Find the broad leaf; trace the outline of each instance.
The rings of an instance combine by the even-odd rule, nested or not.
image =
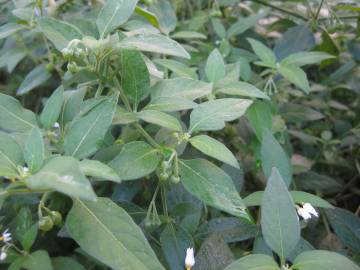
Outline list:
[[[80,159],[84,158],[96,152],[98,148],[98,141],[103,139],[112,122],[112,119],[116,108],[117,98],[111,97],[113,98],[106,98],[102,100],[97,104],[91,110],[81,117],[74,119],[70,125],[67,134],[65,135],[64,144],[65,153]]]
[[[36,126],[37,126],[36,121],[36,117],[34,113],[28,110],[24,109],[21,105],[18,100],[10,96],[0,93],[0,128],[12,132],[24,132],[29,130]]]
[[[64,127],[66,123],[67,123],[74,119],[74,118],[79,111],[85,95],[86,93],[86,88],[81,88],[76,90],[70,91],[65,91],[64,94],[64,102],[61,111],[59,119],[60,127]]]
[[[205,73],[208,80],[210,82],[214,83],[218,81],[225,76],[225,64],[222,56],[218,49],[214,49],[210,54],[208,57],[205,67]]]
[[[168,223],[160,235],[160,239],[161,247],[165,256],[167,262],[171,270],[184,270],[184,259],[186,255],[186,249],[194,245],[191,237],[188,232],[187,232],[182,228],[176,229],[174,224]]]
[[[71,257],[54,257],[56,258],[52,258],[52,262],[54,269],[55,270],[65,270],[69,269],[74,270],[86,270],[84,266],[83,266],[73,258]]]
[[[17,90],[17,95],[23,95],[27,93],[46,82],[51,76],[51,75],[46,69],[45,64],[43,64],[39,65],[30,71],[26,76]]]
[[[67,229],[72,238],[78,243],[83,250],[101,262],[115,270],[131,269],[142,270],[164,270],[164,268],[159,262],[141,230],[124,210],[109,199],[105,198],[99,198],[97,202],[87,202],[79,200],[74,200],[74,205],[68,215],[66,222]]]
[[[39,128],[35,127],[31,131],[29,136],[26,142],[24,152],[24,158],[26,162],[30,172],[34,173],[38,171],[41,167],[45,158],[45,147],[43,139],[42,134]]]
[[[122,150],[109,164],[118,174],[122,180],[132,180],[140,178],[147,175],[151,173],[156,169],[161,158],[159,154],[159,150],[153,148],[145,142],[139,141],[135,141],[125,145]]]
[[[268,246],[279,255],[283,261],[287,256],[295,247],[300,238],[300,227],[298,217],[295,208],[293,200],[289,193],[285,184],[278,170],[274,167],[270,176],[262,199],[261,208],[261,227],[264,238]]]
[[[177,20],[175,10],[172,5],[170,1],[166,0],[158,0],[154,2],[149,6],[150,11],[151,11],[155,14],[157,18],[159,23],[159,27],[163,33],[167,35],[171,32],[176,28]]]
[[[229,95],[258,98],[265,99],[269,100],[270,99],[266,94],[256,87],[248,83],[244,82],[234,82],[227,84],[222,87],[221,88],[216,90],[216,93],[221,93]]]
[[[170,130],[181,132],[182,130],[181,124],[180,124],[179,120],[175,117],[160,111],[154,110],[145,110],[138,112],[136,115],[142,120],[146,122],[161,126]]]
[[[120,52],[121,66],[121,85],[125,93],[129,100],[133,103],[136,109],[139,102],[145,98],[146,98],[149,93],[150,87],[150,81],[149,72],[146,65],[140,52],[135,50],[124,50]]]
[[[190,59],[190,56],[182,46],[175,41],[165,36],[158,34],[148,34],[146,35],[140,35],[128,37],[120,41],[120,43],[116,46],[119,48],[135,48],[144,51],[176,56],[185,58]]]
[[[333,206],[325,200],[313,194],[301,191],[290,191],[290,194],[292,198],[295,203],[300,204],[309,203],[316,207],[329,208],[333,208]],[[256,191],[243,199],[245,204],[248,206],[256,206],[261,205],[262,198],[264,192],[262,191]]]
[[[329,251],[321,250],[314,250],[312,251],[307,251],[302,253],[298,256],[294,260],[292,268],[295,270],[315,270],[313,269],[322,270],[359,270],[360,268],[356,264],[346,257],[338,253]]]
[[[41,30],[48,39],[53,43],[56,48],[60,51],[66,47],[71,40],[77,39],[82,40],[83,35],[79,29],[73,25],[69,23],[50,17],[42,17],[37,20]]]
[[[21,267],[24,268],[28,270],[53,270],[52,264],[49,256],[46,250],[38,250],[26,256],[21,264]]]
[[[40,116],[40,118],[41,122],[45,129],[51,129],[59,117],[64,100],[64,90],[63,86],[60,86],[54,91],[47,101],[43,110]]]
[[[236,189],[231,178],[222,170],[208,161],[203,159],[194,159],[192,160],[180,161],[180,167],[181,181],[187,191],[205,203],[235,216],[251,219],[247,214],[245,206]]]
[[[236,261],[224,269],[225,270],[238,270],[242,269],[247,270],[280,270],[279,266],[277,264],[273,258],[267,255],[259,254],[253,254],[255,255],[251,255],[245,256]]]
[[[220,19],[214,18],[212,18],[211,21],[212,27],[219,38],[222,39],[226,38],[226,30]]]
[[[259,141],[262,141],[263,136],[265,128],[266,129],[271,130],[272,128],[272,113],[271,106],[269,102],[261,101],[255,101],[246,112],[246,116],[250,122],[252,126]]]
[[[308,80],[306,74],[302,69],[295,65],[281,65],[278,69],[279,73],[285,78],[298,87],[306,93],[309,93],[310,91],[309,81]]]
[[[127,21],[132,14],[137,4],[137,0],[107,0],[104,5],[100,12],[96,21],[96,24],[98,28],[101,39]]]
[[[183,77],[193,79],[197,79],[197,75],[195,70],[193,69],[195,68],[191,68],[180,62],[174,60],[168,59],[156,59],[154,62],[170,70],[175,74],[180,77]]]
[[[241,18],[235,23],[230,26],[227,32],[227,37],[229,38],[235,35],[238,35],[243,33],[247,30],[251,28],[256,25],[257,21],[265,17],[266,13],[263,12],[252,16],[248,16],[244,18]]]
[[[231,121],[236,119],[242,116],[246,111],[248,107],[252,104],[252,100],[239,99],[227,98],[209,101],[202,103],[191,112],[190,119],[190,123],[189,132],[191,133],[204,130],[220,130],[225,126],[225,122]]]
[[[88,176],[95,177],[95,180],[107,180],[119,183],[121,182],[119,175],[115,172],[116,171],[107,165],[97,160],[93,160],[85,159],[78,164],[80,165],[80,169],[83,173],[84,175]]]
[[[207,155],[219,160],[232,166],[236,168],[240,168],[238,162],[236,158],[232,153],[225,145],[218,141],[206,135],[200,135],[193,137],[189,140],[190,144],[200,151]]]
[[[347,210],[339,208],[333,209],[327,209],[326,212],[327,218],[331,226],[344,245],[350,248],[356,252],[360,252],[360,218],[351,212]]]
[[[8,177],[14,177],[18,176],[18,166],[23,166],[24,162],[23,156],[23,152],[21,148],[15,140],[9,135],[5,133],[0,131],[0,175]]]
[[[12,23],[8,23],[3,25],[0,27],[0,40],[9,36],[12,34],[24,29],[25,29],[25,26],[20,24]]]
[[[318,64],[325,60],[330,59],[335,57],[331,55],[323,52],[317,52],[313,51],[315,52],[298,52],[290,55],[283,59],[280,64],[283,65],[292,65],[301,66],[314,64]]]
[[[260,59],[262,62],[270,66],[275,66],[276,60],[275,55],[272,50],[260,42],[256,40],[249,38],[248,40],[252,48],[255,53]]]
[[[13,48],[6,50],[6,52],[5,53],[4,51],[0,57],[0,68],[2,67],[6,67],[8,72],[11,73],[17,65],[27,54],[27,53],[26,49],[22,48]]]
[[[211,93],[212,89],[212,84],[207,83],[197,80],[190,79],[186,78],[175,78],[173,79],[161,80],[152,87],[151,92],[151,102],[146,107],[146,109],[158,110],[163,111],[176,111],[189,109],[193,108],[197,106],[197,104],[191,101],[204,96],[205,96]]]
[[[71,157],[59,156],[53,158],[45,164],[41,170],[37,173],[31,176],[25,180],[26,184],[32,189],[52,189],[70,196],[90,200],[96,200],[96,195],[93,190],[91,184],[81,171],[77,160]]]
[[[263,133],[263,137],[261,145],[261,158],[263,171],[266,177],[270,177],[273,167],[276,167],[279,171],[286,185],[289,186],[292,181],[292,167],[289,159],[285,152],[281,146],[272,134],[270,130],[266,129]]]

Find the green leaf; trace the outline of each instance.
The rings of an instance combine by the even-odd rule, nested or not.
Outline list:
[[[126,144],[121,151],[108,165],[115,170],[122,180],[132,180],[140,178],[145,176],[151,173],[156,169],[161,158],[159,154],[159,150],[153,148],[145,142],[140,141],[137,141]]]
[[[226,30],[220,19],[214,18],[212,18],[211,21],[212,26],[215,32],[220,39],[224,39],[226,36]]]
[[[29,270],[53,270],[53,269],[50,258],[46,250],[38,250],[26,256],[22,263],[21,262],[21,267],[26,269]]]
[[[71,123],[64,139],[64,148],[66,154],[82,159],[95,153],[98,148],[98,141],[103,139],[108,129],[111,125],[113,116],[116,108],[117,98],[114,97],[110,98],[105,98],[97,104],[87,113],[81,117],[74,119]]]
[[[247,30],[251,28],[256,25],[257,21],[265,17],[266,13],[263,12],[252,16],[248,16],[244,18],[241,18],[235,23],[230,26],[227,32],[227,37],[229,38],[235,35],[238,35],[243,33]]]
[[[115,172],[116,171],[107,165],[97,160],[93,160],[85,159],[79,163],[80,167],[80,169],[84,175],[94,177],[98,180],[107,180],[119,183],[121,182],[119,175]]]
[[[311,49],[315,46],[315,38],[312,32],[306,24],[298,25],[292,27],[287,29],[287,30],[283,35],[281,39],[277,42],[274,48],[274,52],[278,61],[280,61],[289,55],[298,52],[303,51],[307,51]]]
[[[160,235],[160,241],[162,250],[165,256],[167,262],[170,267],[169,269],[174,270],[184,270],[184,259],[186,256],[186,249],[193,246],[193,242],[190,235],[181,227],[178,229],[176,229],[174,224],[168,223]]]
[[[40,116],[40,120],[45,129],[51,129],[57,120],[58,120],[64,100],[64,88],[63,86],[59,86],[52,94],[47,101],[42,112]]]
[[[132,14],[137,4],[137,0],[107,0],[104,5],[100,12],[96,21],[96,24],[98,28],[101,39],[127,21]]]
[[[135,107],[139,104],[139,102],[148,96],[150,88],[150,81],[149,72],[143,58],[141,52],[134,50],[122,50],[120,54],[121,64],[121,85],[129,101],[133,103]]]
[[[23,152],[21,148],[15,140],[9,135],[5,133],[0,131],[0,175],[8,177],[18,177],[18,171],[17,166],[23,166],[24,162],[23,156]]]
[[[42,134],[39,128],[35,127],[31,131],[26,142],[24,152],[24,158],[28,167],[30,172],[33,173],[37,172],[41,167],[44,161],[45,157],[45,147],[43,139]]]
[[[270,100],[270,98],[262,91],[256,87],[248,83],[244,82],[234,82],[227,84],[222,87],[221,88],[216,90],[216,93],[221,93],[229,95],[240,96],[258,98]]]
[[[178,119],[166,113],[160,111],[154,110],[145,110],[138,112],[136,115],[142,120],[146,122],[161,126],[170,130],[181,132],[182,131],[182,127]]]
[[[252,255],[244,256],[225,268],[224,270],[238,270],[242,269],[247,270],[277,270],[281,269],[279,267],[273,258],[267,255],[259,254],[256,254]]]
[[[138,120],[138,119],[135,112],[129,111],[128,111],[124,108],[121,106],[117,106],[114,117],[113,118],[112,124],[114,125],[121,124],[119,125],[123,124],[123,125],[131,123],[139,121]]]
[[[54,269],[55,270],[86,270],[81,264],[77,262],[74,258],[70,257],[54,257],[56,258],[52,258],[52,262]]]
[[[283,261],[286,257],[295,247],[300,238],[300,227],[298,217],[295,208],[293,200],[289,193],[285,184],[277,168],[273,167],[262,199],[261,208],[261,227],[264,238],[268,246],[279,255]]]
[[[28,73],[17,90],[17,95],[23,95],[29,92],[35,88],[41,85],[48,80],[51,76],[51,75],[47,70],[45,66],[47,66],[44,64],[40,64],[42,65],[39,65]]]
[[[176,28],[177,20],[176,14],[171,2],[167,0],[158,0],[154,2],[153,1],[149,7],[150,11],[151,11],[155,14],[158,19],[159,25],[160,30],[161,28],[161,32],[167,35],[171,32]]]
[[[219,160],[232,166],[236,168],[240,168],[238,162],[236,158],[232,153],[225,145],[218,141],[206,135],[199,135],[194,137],[193,137],[189,140],[192,146],[193,146],[200,151],[209,156]]]
[[[270,66],[274,66],[274,68],[276,63],[276,59],[275,55],[272,50],[260,42],[256,40],[249,38],[247,39],[256,55],[260,58],[261,61]]]
[[[272,128],[272,113],[271,106],[269,102],[259,101],[255,101],[246,112],[246,116],[250,122],[255,132],[256,136],[260,142],[261,142],[263,138],[263,134],[265,129],[271,130]]]
[[[189,109],[193,108],[197,106],[197,104],[191,101],[204,96],[205,96],[211,93],[212,89],[212,84],[207,83],[197,80],[190,79],[186,78],[175,78],[173,79],[161,80],[152,87],[151,92],[151,102],[146,107],[146,109],[158,110],[163,111],[176,111]]]
[[[79,113],[84,97],[86,93],[86,88],[81,88],[76,90],[70,91],[65,91],[64,94],[64,102],[61,111],[59,119],[60,126],[63,128],[65,125],[67,123],[74,119],[75,115]]]
[[[203,34],[198,32],[193,31],[189,31],[185,30],[187,31],[178,31],[172,34],[171,37],[175,39],[206,39],[206,35]]]
[[[290,195],[291,195],[293,200],[296,204],[300,204],[309,203],[316,207],[329,208],[333,208],[333,206],[329,203],[323,199],[313,194],[301,191],[290,191]],[[261,205],[262,198],[264,192],[262,191],[257,191],[253,193],[244,198],[244,202],[248,207],[251,206],[256,206]]]
[[[83,35],[79,29],[75,26],[69,23],[50,17],[40,17],[37,21],[41,30],[48,39],[52,42],[56,49],[60,51],[66,47],[70,41],[76,39],[81,40],[83,37]]]
[[[35,241],[37,236],[38,230],[38,223],[36,222],[28,229],[26,231],[22,236],[21,239],[21,244],[24,249],[24,250],[29,252]]]
[[[155,14],[154,14],[150,12],[145,8],[139,7],[141,6],[136,6],[135,8],[135,12],[146,19],[149,22],[154,26],[157,28],[159,27],[159,23],[158,19]]]
[[[278,169],[286,185],[289,186],[292,181],[292,167],[289,159],[285,152],[276,139],[275,139],[270,130],[266,129],[263,134],[263,137],[261,145],[261,158],[263,171],[266,177],[270,177],[272,173],[272,168],[275,167]]]
[[[279,63],[282,65],[295,65],[300,67],[301,66],[314,64],[318,64],[325,60],[330,59],[335,57],[329,54],[323,52],[319,52],[313,51],[315,52],[299,52],[292,54],[288,56]]]
[[[9,36],[12,34],[17,32],[26,28],[25,26],[20,24],[14,23],[9,23],[2,25],[0,28],[0,40]]]
[[[96,200],[96,195],[93,190],[91,185],[88,180],[81,171],[77,160],[71,157],[59,156],[53,158],[45,164],[41,170],[37,173],[31,176],[25,180],[26,184],[32,189],[52,189],[65,194],[72,197],[76,197],[89,200]]]
[[[295,65],[281,65],[278,69],[279,72],[282,76],[301,89],[307,94],[310,92],[310,86],[306,74],[302,69]]]
[[[78,243],[83,250],[101,262],[115,270],[131,269],[142,270],[165,270],[158,260],[146,239],[141,230],[124,210],[109,199],[105,198],[99,198],[97,202],[87,202],[78,200],[74,200],[74,205],[68,215],[66,222],[67,229],[72,238]]]
[[[340,270],[344,269],[349,270],[358,270],[360,269],[356,264],[346,257],[335,252],[328,251],[322,250],[315,250],[311,251],[307,251],[302,253],[296,257],[293,263],[292,269],[297,270],[315,270],[313,269],[322,270]]]
[[[0,68],[2,67],[6,67],[8,72],[11,73],[17,65],[27,54],[27,53],[26,49],[22,48],[11,48],[1,54],[0,59]]]
[[[194,69],[189,67],[182,63],[174,60],[168,59],[156,59],[154,62],[172,71],[172,72],[180,77],[183,77],[193,79],[197,79],[197,75],[195,70]]]
[[[225,64],[222,56],[218,49],[214,49],[210,54],[208,57],[205,67],[205,73],[207,78],[209,82],[213,82],[214,83],[218,81],[225,76]]]
[[[181,181],[187,191],[208,205],[212,206],[235,216],[244,218],[251,219],[247,214],[245,205],[237,192],[232,180],[226,173],[216,166],[208,161],[203,159],[192,159],[194,160],[179,161],[180,169]]]
[[[360,236],[359,232],[360,224],[360,218],[351,212],[347,210],[339,208],[332,209],[327,209],[326,212],[327,218],[336,234],[344,245],[350,248],[355,252],[360,252]]]
[[[192,133],[199,131],[206,130],[219,130],[225,127],[225,122],[231,121],[236,119],[242,116],[246,111],[248,107],[252,104],[252,100],[239,99],[227,98],[208,101],[203,103],[198,106],[191,112],[190,119],[190,125],[189,132]]]
[[[190,55],[186,51],[180,44],[173,40],[165,36],[158,34],[148,34],[142,35],[132,36],[125,38],[118,43],[117,47],[121,49],[124,48],[135,48],[144,51],[176,56],[185,58],[190,60]]]

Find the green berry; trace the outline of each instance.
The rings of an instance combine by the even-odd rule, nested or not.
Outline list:
[[[51,217],[49,216],[46,216],[42,217],[39,221],[39,229],[45,232],[50,231],[53,227],[54,223]]]

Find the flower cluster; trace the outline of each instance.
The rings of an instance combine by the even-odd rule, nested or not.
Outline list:
[[[7,257],[7,251],[10,246],[9,242],[12,240],[11,234],[7,228],[2,234],[0,238],[0,242],[1,241],[6,244],[3,246],[2,246],[0,254],[0,261],[4,261]]]

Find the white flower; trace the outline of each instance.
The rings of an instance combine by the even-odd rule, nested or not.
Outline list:
[[[7,257],[7,253],[5,251],[1,251],[0,256],[0,261],[4,261]]]
[[[305,220],[307,220],[311,218],[311,217],[310,213],[306,211],[307,210],[301,207],[300,206],[297,210],[298,215],[302,217]]]
[[[25,173],[29,172],[29,168],[25,166],[22,168],[24,173]]]
[[[186,251],[186,255],[185,262],[186,270],[189,270],[194,266],[195,262],[194,253],[194,249],[192,248],[188,248]]]
[[[61,127],[60,126],[58,122],[55,122],[53,126],[53,128],[57,129]]]
[[[304,205],[303,203],[303,209],[304,209],[309,213],[315,216],[316,217],[320,216],[318,214],[318,213],[313,206],[309,203],[305,203]]]
[[[1,235],[0,240],[1,240],[6,243],[11,241],[12,240],[11,235],[12,234],[8,232],[8,229],[7,229],[2,233],[2,237]]]

